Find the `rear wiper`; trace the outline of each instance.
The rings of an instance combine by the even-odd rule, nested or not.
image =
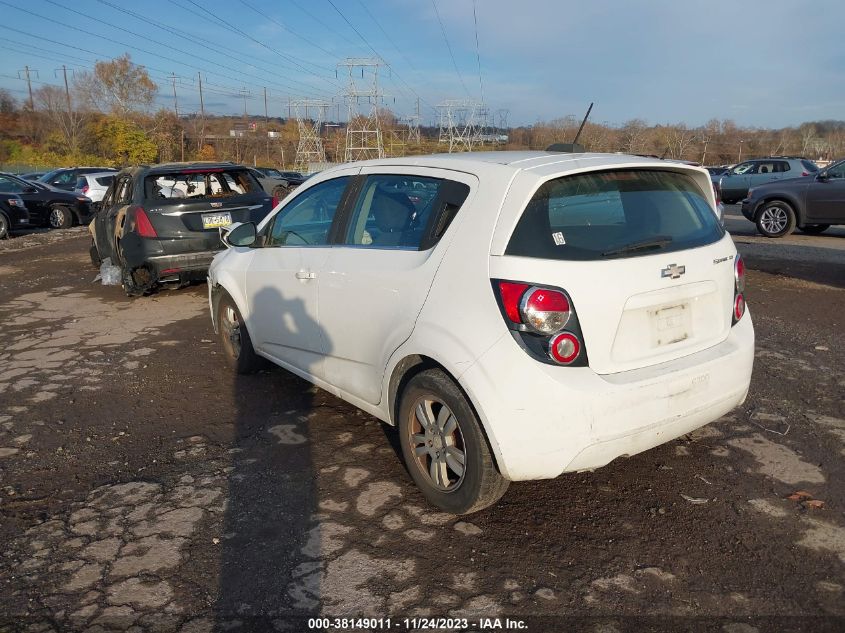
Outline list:
[[[661,235],[641,241],[632,243],[620,248],[608,251],[602,253],[602,256],[607,257],[629,253],[644,250],[660,249],[672,242],[672,237]]]

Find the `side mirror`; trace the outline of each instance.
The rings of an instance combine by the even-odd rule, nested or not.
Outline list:
[[[246,223],[240,223],[227,228],[221,228],[221,239],[227,247],[247,247],[251,246],[256,242],[257,232],[256,225],[251,221]]]
[[[815,177],[817,181],[826,182],[829,178],[827,172],[823,171],[821,171],[817,173]]]

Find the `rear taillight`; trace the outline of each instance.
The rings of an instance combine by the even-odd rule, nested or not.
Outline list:
[[[275,208],[279,203],[280,199],[279,197],[274,195],[272,198],[272,207]]]
[[[157,238],[157,233],[144,210],[140,207],[134,207],[135,217],[135,223],[137,234],[142,237],[149,238]]]
[[[529,355],[542,362],[549,364],[587,366],[586,352],[582,342],[583,337],[574,307],[568,294],[562,289],[512,281],[493,280],[493,287],[505,322],[519,344]]]
[[[745,312],[745,301],[744,297],[745,283],[745,266],[741,255],[737,254],[734,265],[735,281],[735,294],[733,306],[732,325],[734,325],[741,319]]]
[[[721,202],[720,189],[718,184],[714,182],[712,183],[714,192],[716,205],[717,205]]]
[[[89,189],[89,185],[87,184],[83,186],[81,190],[83,194],[87,194],[87,193]]]
[[[803,177],[809,176],[811,172],[803,171],[801,175]]]
[[[549,347],[549,354],[552,359],[561,364],[571,364],[578,356],[580,352],[580,341],[572,333],[564,332],[553,337],[550,342]]]
[[[522,297],[519,310],[522,322],[535,332],[548,335],[554,334],[562,330],[565,326],[571,313],[569,303],[565,295],[559,291],[538,287],[531,287]]]

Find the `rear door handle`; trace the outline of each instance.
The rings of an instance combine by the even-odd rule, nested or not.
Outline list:
[[[296,278],[302,280],[316,279],[316,273],[304,270],[300,270],[295,273]]]

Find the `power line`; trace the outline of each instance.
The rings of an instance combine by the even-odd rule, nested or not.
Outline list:
[[[291,3],[304,13],[310,17],[324,28],[341,38],[351,46],[356,47],[360,46],[353,42],[347,37],[338,31],[303,7],[295,0],[290,0]]]
[[[58,21],[25,9],[17,7],[4,0],[0,0],[0,4],[2,4],[39,18],[82,33],[89,37],[96,37],[120,46],[142,52],[148,55],[183,65],[185,64],[185,60],[180,60],[157,53],[111,38],[84,30]],[[77,47],[29,33],[0,24],[1,27],[32,37],[94,54],[99,56],[101,54]],[[234,77],[217,71],[213,74],[242,83],[243,77]],[[290,90],[295,90],[290,86],[275,82],[264,82],[270,85],[275,85]],[[198,56],[194,56],[213,66],[222,66],[222,65]],[[209,74],[205,68],[193,64],[194,69],[203,71]],[[247,84],[260,88],[261,84]],[[165,73],[168,71],[159,71]]]
[[[437,7],[436,0],[431,0],[438,21],[441,29],[442,34],[452,61],[455,70],[459,78],[460,82],[469,97],[470,93],[457,66],[453,52],[447,36],[446,31]]]
[[[147,41],[169,49],[188,57],[194,57],[202,60],[207,63],[212,63],[226,69],[237,73],[241,73],[263,81],[264,78],[244,72],[240,69],[225,65],[226,64],[216,63],[184,50],[154,39],[147,36]],[[80,11],[64,5],[54,0],[46,0],[50,3],[63,9],[99,23],[111,28],[117,29],[135,37],[136,33],[130,30],[104,21]],[[285,85],[286,88],[293,89],[292,86]]]
[[[263,12],[253,6],[244,0],[240,0],[242,4],[267,20],[275,24],[296,37],[304,41],[308,44],[324,52],[334,58],[336,55],[290,28]]]
[[[480,53],[478,31],[478,27],[476,7],[476,0],[473,0],[473,13],[475,33],[476,51],[478,70],[481,102],[484,103],[484,92],[482,75],[480,57]]]
[[[242,36],[270,51],[282,58],[287,60],[302,71],[312,75],[320,79],[334,83],[313,71],[306,68],[301,64],[307,64],[328,72],[330,69],[281,52],[271,47],[231,24],[225,21],[204,7],[198,4],[193,0],[186,0],[192,5],[198,9],[205,12],[226,29]],[[183,9],[193,13],[175,0],[170,1]]]
[[[245,59],[236,55],[229,49],[224,49],[213,45],[207,41],[182,30],[175,29],[169,25],[161,23],[123,7],[118,6],[107,0],[97,0],[102,4],[110,7],[115,10],[167,32],[180,38],[187,39],[199,46],[212,52],[247,65],[263,72],[275,73],[279,70],[259,66],[255,60]],[[310,90],[314,90],[313,86],[294,79],[288,79],[293,83],[305,86]],[[265,78],[245,73],[247,75],[264,81]],[[285,85],[292,90],[298,90],[290,86]],[[238,68],[236,72],[243,72]]]
[[[373,14],[371,13],[362,0],[358,0],[359,3],[364,10],[390,43],[405,60],[411,69],[415,70],[413,64],[399,47],[395,43],[388,33],[381,25]]]

